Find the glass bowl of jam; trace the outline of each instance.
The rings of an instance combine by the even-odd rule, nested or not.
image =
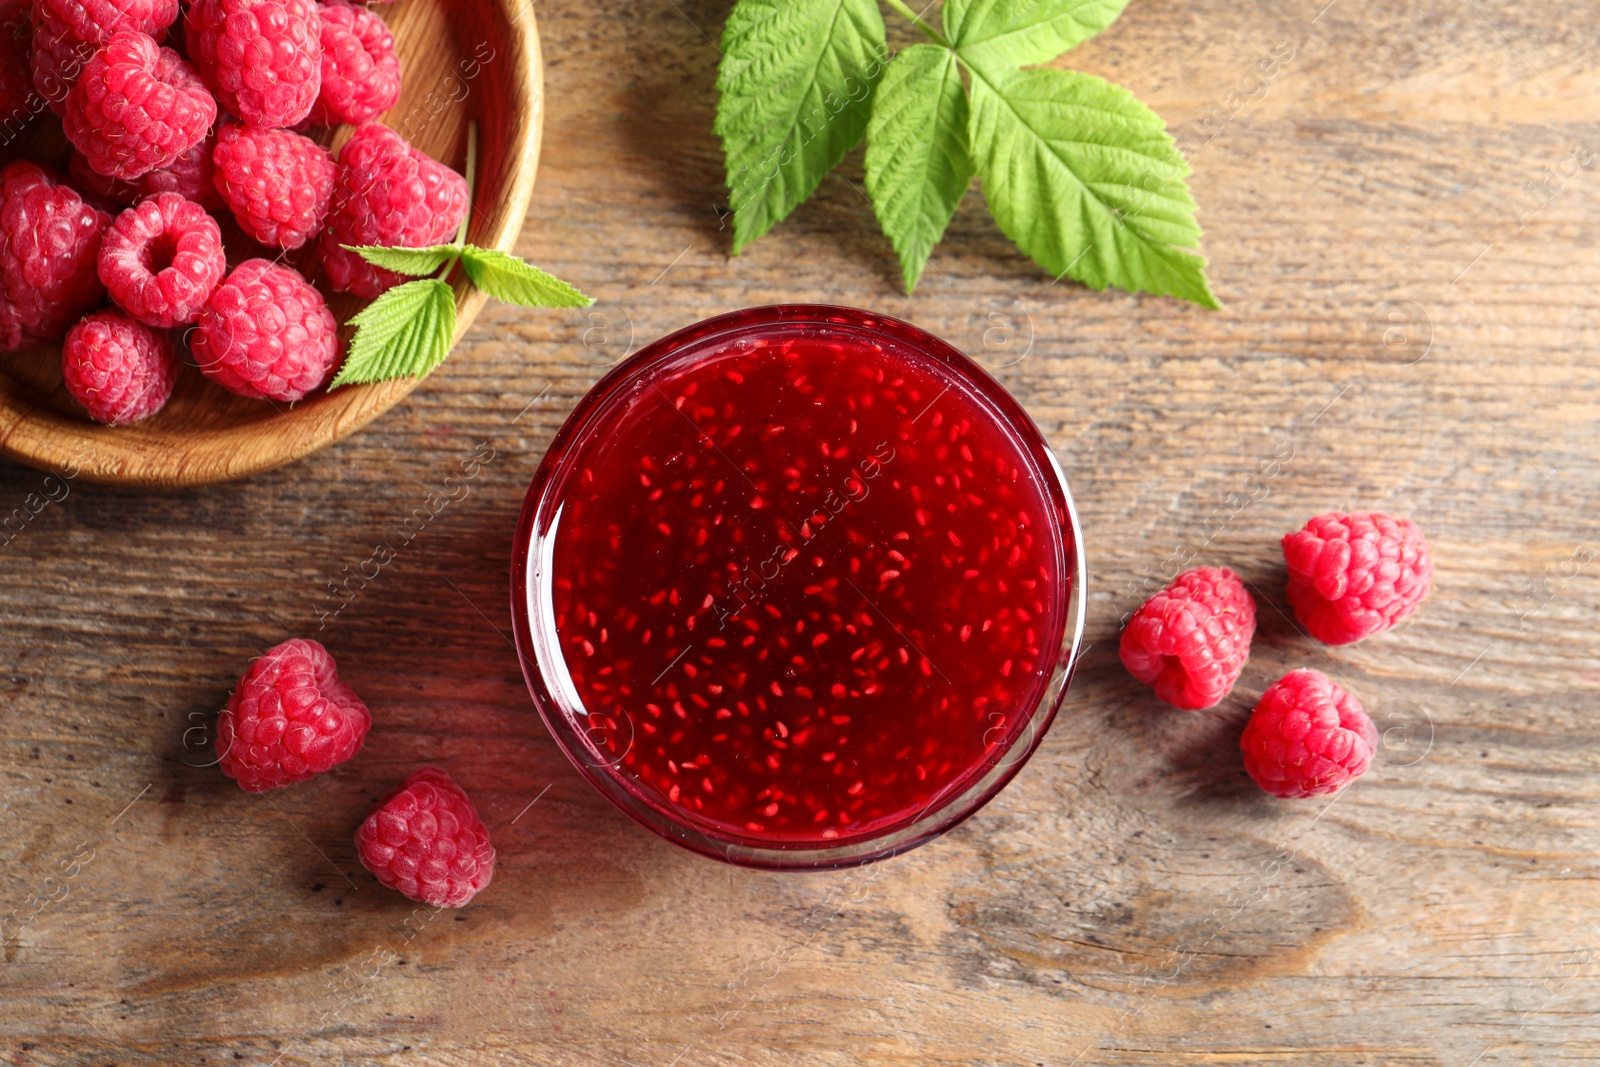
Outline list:
[[[1081,536],[1067,482],[1041,432],[1007,391],[958,350],[906,322],[840,306],[786,305],[747,309],[706,320],[654,342],[615,368],[579,403],[552,443],[528,491],[514,545],[511,598],[519,655],[532,699],[552,735],[580,772],[615,805],[664,838],[718,860],[765,869],[823,869],[865,863],[908,850],[946,831],[995,796],[1035,750],[1063,700],[1081,643],[1085,605]]]

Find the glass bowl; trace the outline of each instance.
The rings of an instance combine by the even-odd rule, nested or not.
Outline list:
[[[662,837],[707,857],[763,869],[827,869],[866,863],[906,851],[950,829],[995,796],[1033,754],[1063,701],[1081,645],[1085,608],[1081,534],[1067,482],[1044,437],[1017,401],[974,362],[928,332],[894,319],[844,307],[781,304],[716,316],[656,341],[610,371],[576,407],[554,439],[528,490],[514,543],[511,595],[518,654],[532,699],[551,734],[582,775],[613,804]]]

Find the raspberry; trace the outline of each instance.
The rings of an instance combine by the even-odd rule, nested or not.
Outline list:
[[[29,0],[4,0],[0,5],[0,120],[9,141],[19,127],[44,109],[44,102],[33,89],[30,59],[32,36]]]
[[[1385,514],[1360,512],[1351,514],[1329,513],[1311,519],[1302,530],[1283,536],[1282,545],[1289,572],[1287,595],[1295,614],[1313,637],[1330,645],[1348,644],[1389,629],[1412,613],[1429,592],[1433,571],[1430,550],[1419,528],[1410,519],[1396,519]]]
[[[166,167],[150,171],[137,180],[136,185],[140,195],[150,195],[162,192],[173,192],[201,205],[210,211],[220,212],[226,207],[215,186],[212,156],[216,141],[216,133],[212,132],[205,140],[181,153],[173,163]]]
[[[470,799],[442,769],[424,766],[388,794],[357,830],[355,841],[360,861],[382,884],[412,899],[440,908],[464,906],[491,881],[496,857],[485,826]]]
[[[401,275],[370,264],[340,245],[374,245],[422,247],[451,241],[467,211],[469,191],[462,176],[411,147],[399,134],[373,122],[359,128],[342,149],[329,223],[319,243],[319,253],[332,288],[371,299],[406,279]]]
[[[271,128],[295,126],[307,117],[319,94],[321,69],[320,18],[314,0],[192,0],[185,25],[188,54],[223,106],[248,125]]]
[[[34,34],[31,62],[33,87],[57,114],[63,114],[66,96],[97,49],[119,31],[143,32],[159,42],[179,14],[178,0],[33,0],[32,18]]]
[[[216,117],[216,103],[189,65],[170,49],[159,47],[149,36],[133,31],[119,32],[90,59],[78,81],[68,95],[63,119],[66,135],[96,173],[130,180],[174,162],[181,153],[204,140]]]
[[[136,422],[157,412],[171,396],[179,365],[167,335],[115,312],[100,312],[84,318],[67,333],[63,348],[63,373],[68,391],[84,407],[95,421],[110,425],[122,425]]]
[[[139,183],[99,174],[92,169],[83,155],[75,151],[71,154],[68,164],[68,177],[73,187],[81,193],[97,202],[97,206],[122,207],[129,206],[140,197]]]
[[[1268,688],[1257,705],[1241,739],[1245,769],[1262,789],[1279,798],[1300,798],[1332,793],[1367,770],[1380,738],[1377,729],[1356,698],[1314,669],[1293,670]]]
[[[211,295],[191,336],[191,350],[203,374],[226,389],[243,396],[293,402],[328,381],[341,352],[334,318],[320,294],[295,270],[258,258],[241,263]]]
[[[179,0],[32,0],[35,26],[47,26],[73,36],[76,40],[98,44],[105,43],[114,33],[124,30],[133,30],[159,38],[177,19],[179,12]]]
[[[1255,603],[1240,580],[1229,568],[1196,568],[1183,573],[1139,608],[1122,633],[1120,651],[1122,661],[1134,678],[1153,687],[1158,698],[1177,707],[1192,710],[1215,706],[1231,691],[1247,659],[1255,626]]]
[[[207,139],[183,152],[171,165],[151,171],[132,181],[100,175],[93,170],[81,154],[72,152],[67,170],[73,187],[105,205],[128,207],[143,197],[162,192],[172,192],[202,205],[209,211],[220,212],[227,209],[213,181],[214,168],[210,156],[217,140],[214,132]]]
[[[321,6],[321,91],[308,119],[311,125],[328,126],[346,123],[360,126],[396,104],[401,90],[401,70],[392,35],[382,18],[365,8],[339,0]]]
[[[193,322],[224,275],[226,266],[220,229],[204,208],[173,193],[159,193],[122,212],[107,230],[98,259],[98,273],[112,299],[128,314],[151,327],[169,328]]]
[[[257,793],[305,780],[347,761],[359,752],[372,722],[370,712],[362,700],[339,679],[335,662],[324,646],[314,640],[290,639],[276,646],[251,664],[232,694],[219,720],[216,747],[222,770],[248,792]]]
[[[30,56],[31,81],[37,94],[44,99],[55,114],[64,115],[67,96],[82,70],[99,46],[94,42],[86,42],[36,22]]]
[[[233,123],[219,130],[214,157],[214,186],[245,232],[260,243],[286,249],[298,248],[312,238],[321,227],[328,208],[337,169],[327,150],[305,137],[289,131],[257,129]]]
[[[40,166],[19,160],[0,170],[0,350],[14,351],[59,337],[70,323],[91,310],[105,294],[95,268],[102,237],[111,220],[110,215],[87,205],[76,191],[55,182]]]

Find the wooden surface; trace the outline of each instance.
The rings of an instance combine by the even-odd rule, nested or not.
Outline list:
[[[1600,303],[1600,167],[1569,164],[1577,144],[1600,152],[1599,2],[1485,0],[1141,0],[1072,62],[1132,86],[1191,148],[1221,312],[1053,284],[1009,246],[972,195],[913,300],[897,294],[895,261],[862,196],[859,153],[792,219],[737,260],[728,259],[711,91],[725,4],[708,0],[540,0],[549,100],[542,174],[519,251],[602,299],[588,312],[488,308],[441,372],[364,432],[310,459],[239,484],[191,490],[112,490],[0,466],[3,509],[43,504],[0,550],[0,894],[7,920],[0,985],[0,1057],[13,1064],[1000,1064],[1577,1065],[1600,1059],[1600,581]],[[942,841],[864,871],[810,876],[742,873],[674,849],[613,812],[558,755],[529,706],[506,633],[506,560],[520,497],[552,433],[604,365],[654,337],[717,311],[777,300],[832,300],[902,316],[989,360],[1050,435],[1075,490],[1089,547],[1091,648],[1064,712],[1033,761],[994,803]],[[248,797],[205,764],[211,716],[250,657],[291,633],[323,638],[377,718],[366,751],[332,776],[268,796]],[[1400,630],[1343,650],[1314,646],[1287,619],[1277,538],[1312,514],[1342,505],[1411,514],[1430,535],[1439,567],[1433,596]],[[1117,622],[1168,559],[1190,559],[1237,568],[1258,591],[1262,625],[1241,686],[1218,712],[1166,711],[1116,663]],[[461,914],[415,912],[357,868],[350,837],[372,798],[424,759],[442,762],[479,799],[502,857],[493,886]],[[1331,673],[1364,700],[1386,738],[1371,772],[1332,804],[1271,801],[1244,779],[1235,745],[1247,708],[1277,674],[1307,664]],[[398,551],[339,611],[327,585],[361,569],[381,541]],[[1287,41],[1295,54],[1259,92],[1246,78]],[[468,494],[439,507],[445,478],[477,459]],[[394,529],[420,507],[427,524],[407,543]]]
[[[116,485],[171,486],[208,484],[258,473],[309,454],[360,429],[416,388],[415,378],[344,388],[291,404],[233,396],[191,366],[182,368],[171,401],[155,416],[129,427],[106,428],[90,421],[63,385],[59,345],[7,357],[0,373],[0,454],[81,480]],[[542,65],[536,19],[524,0],[410,0],[385,12],[405,74],[401,99],[381,118],[421,150],[465,173],[469,121],[479,128],[478,164],[467,239],[479,245],[509,251],[515,246],[536,178],[543,113]],[[3,154],[64,161],[67,152],[58,124],[43,119]],[[258,256],[284,258],[316,279],[315,255],[310,247],[280,257],[249,240],[229,221],[225,230],[230,265]],[[461,281],[457,286],[458,337],[464,335],[487,297]],[[332,293],[330,305],[340,323],[347,322],[367,301]],[[319,134],[337,152],[349,135],[349,126]]]

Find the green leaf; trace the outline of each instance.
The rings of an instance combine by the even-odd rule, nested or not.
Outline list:
[[[461,253],[462,249],[454,245],[439,245],[417,249],[379,246],[345,246],[347,250],[357,253],[366,261],[380,267],[408,275],[419,276],[429,275],[438,271],[447,261]]]
[[[1205,259],[1196,252],[1202,232],[1194,218],[1196,207],[1185,182],[1190,170],[1159,117],[1125,89],[1080,72],[1060,70],[1013,70],[997,77],[974,69],[971,85],[971,145],[990,210],[1006,235],[1054,276],[1068,275],[1097,290],[1110,286],[1176,296],[1212,308],[1219,306],[1204,275]]]
[[[463,252],[463,265],[472,283],[485,292],[504,302],[530,307],[586,307],[595,302],[567,283],[527,263],[521,259],[495,250],[468,245]]]
[[[906,293],[913,291],[933,247],[941,238],[975,171],[967,147],[968,105],[954,53],[934,44],[916,44],[902,51],[892,60],[875,92],[872,115],[867,134],[866,183],[879,223],[900,256]]]
[[[965,63],[997,72],[1007,67],[1045,63],[1106,29],[1120,14],[1129,0],[947,0],[942,16],[945,32]]]
[[[331,387],[426,375],[446,359],[453,343],[456,323],[455,295],[451,286],[437,279],[422,279],[402,284],[384,293],[349,321],[357,328],[343,364]]]
[[[811,195],[824,176],[860,141],[868,120],[872,91],[886,63],[885,29],[875,0],[741,0],[732,8],[722,41],[723,56],[716,81],[720,96],[714,130],[723,141],[733,217],[733,254],[765,233]]]

